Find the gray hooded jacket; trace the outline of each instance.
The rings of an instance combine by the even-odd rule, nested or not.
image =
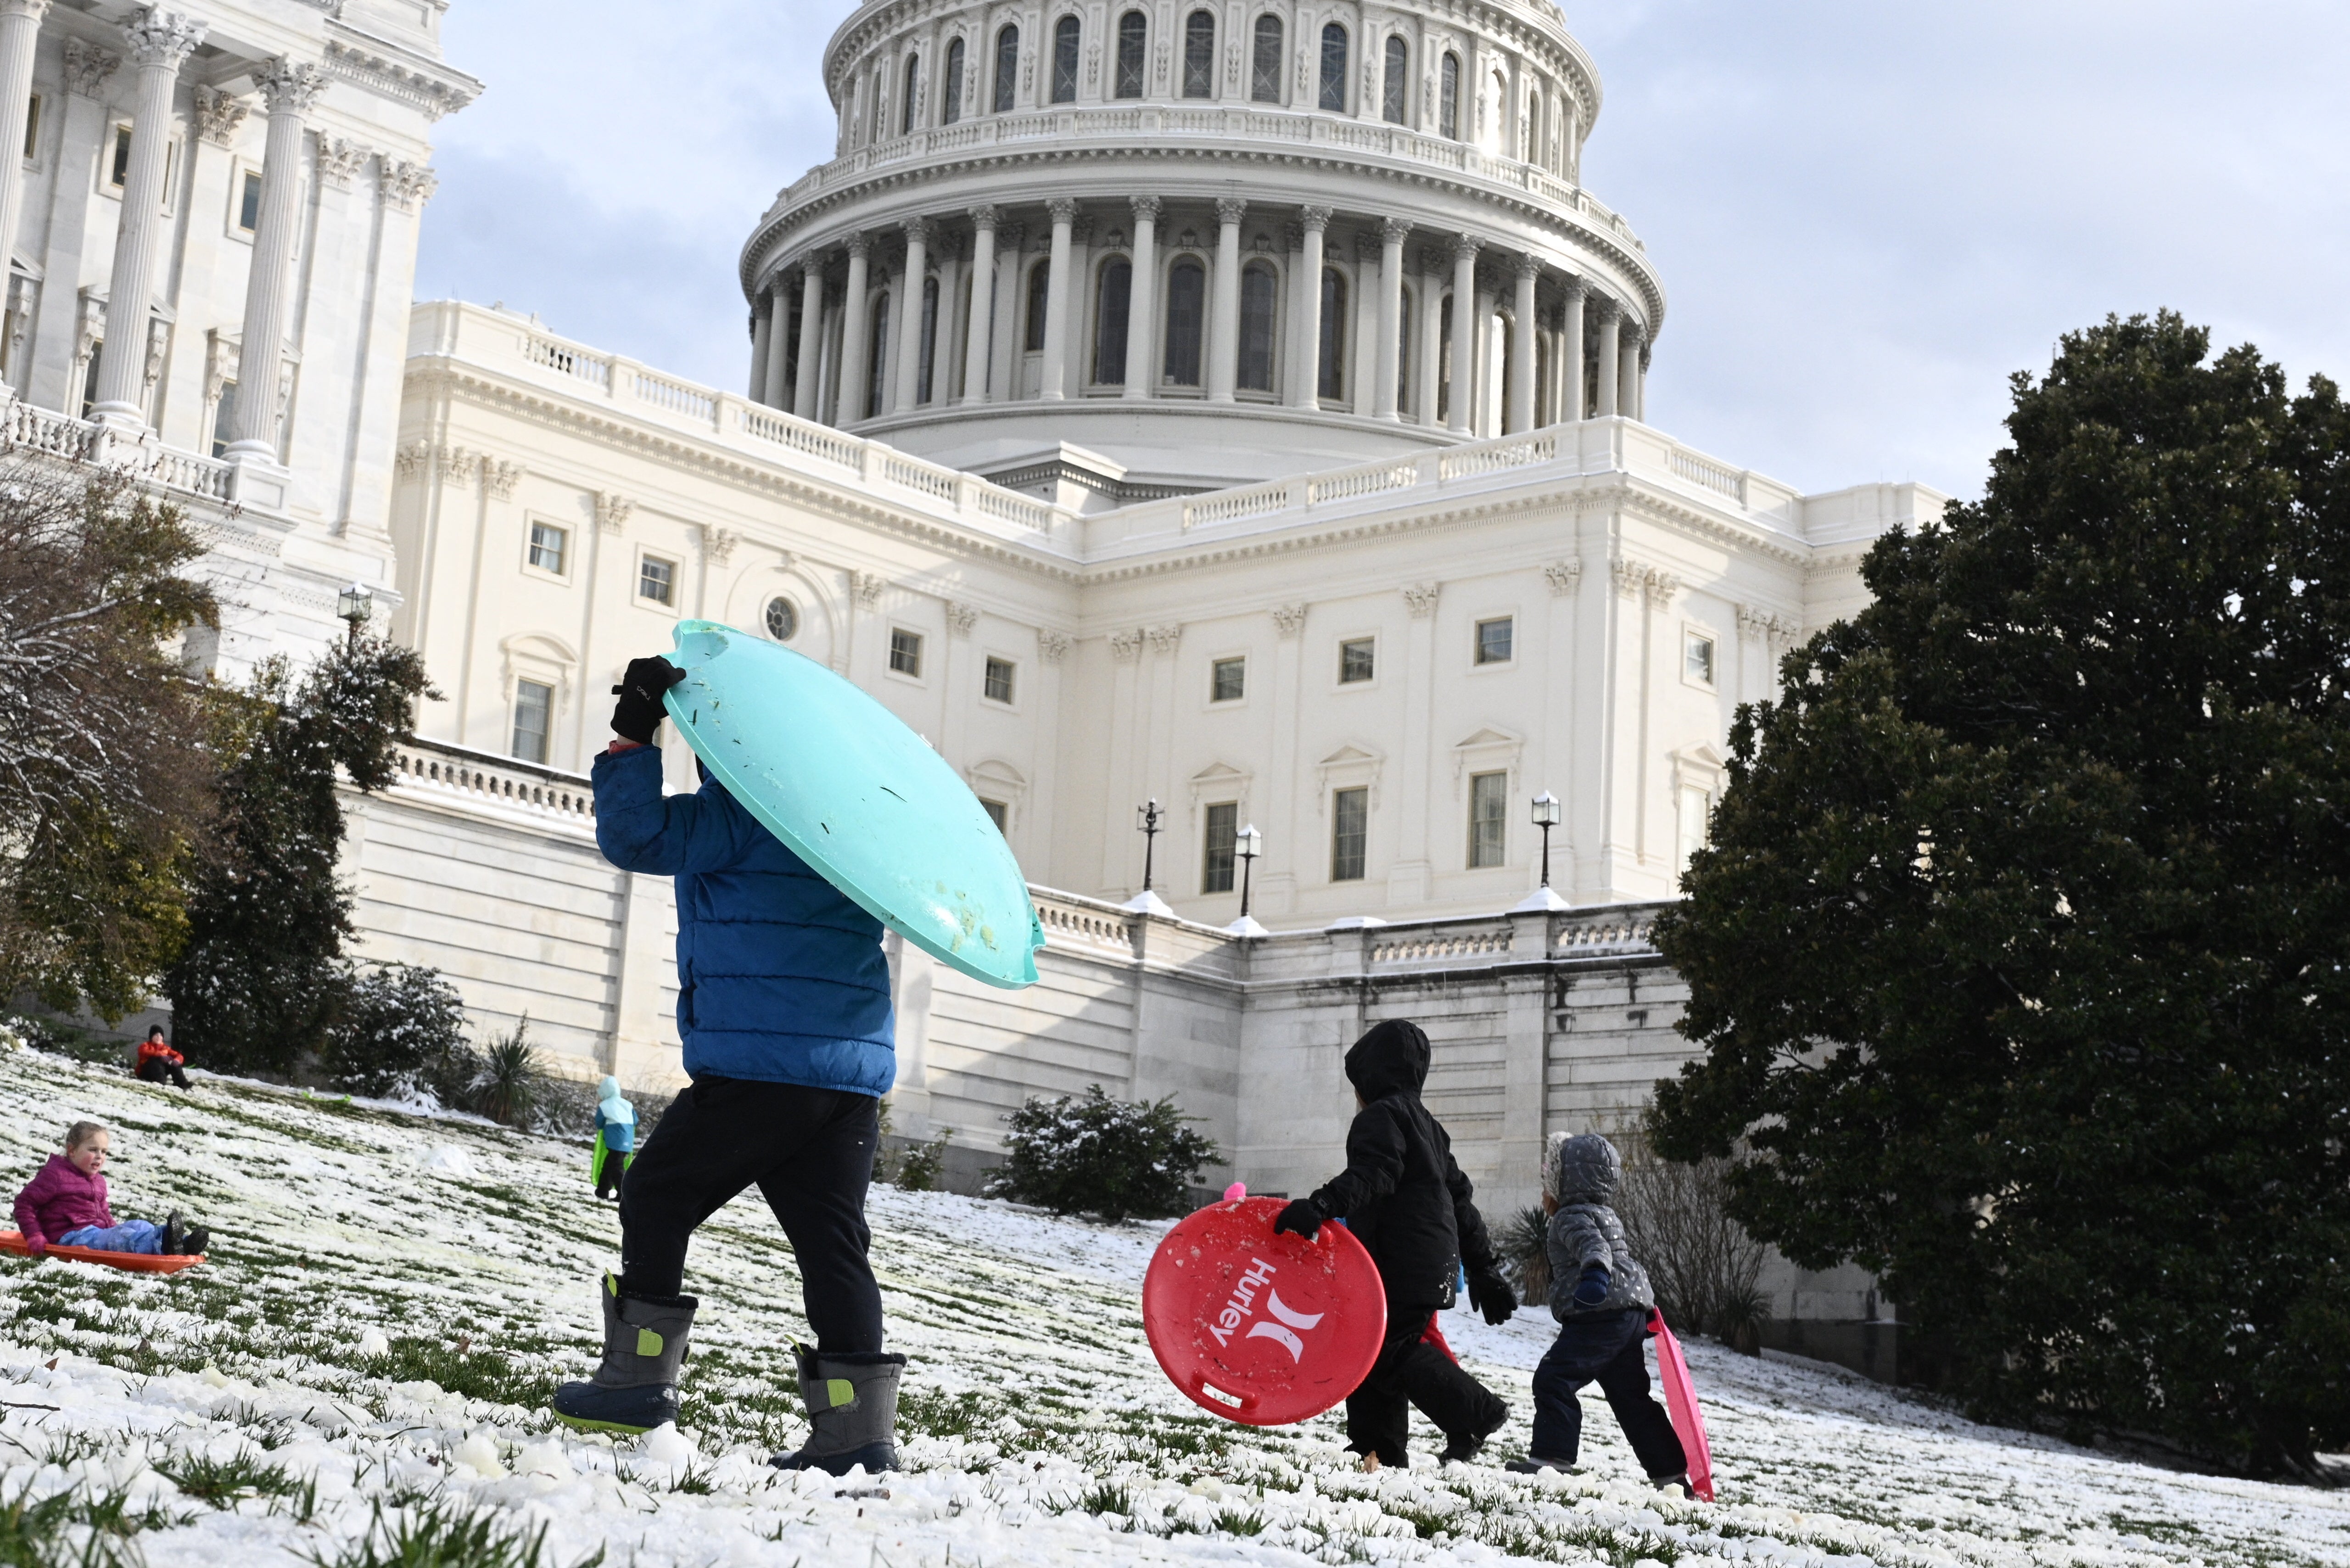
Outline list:
[[[1611,1204],[1620,1183],[1621,1159],[1612,1143],[1598,1135],[1586,1133],[1558,1144],[1545,1187],[1559,1205],[1548,1226],[1547,1247],[1552,1276],[1552,1312],[1557,1320],[1653,1307],[1653,1294],[1648,1276],[1630,1252],[1620,1220]],[[1575,1303],[1573,1293],[1586,1265],[1596,1262],[1608,1269],[1611,1282],[1608,1296],[1596,1306]]]

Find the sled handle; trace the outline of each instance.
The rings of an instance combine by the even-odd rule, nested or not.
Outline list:
[[[1195,1397],[1202,1396],[1234,1415],[1254,1410],[1260,1401],[1254,1394],[1238,1395],[1209,1382],[1204,1375],[1195,1372],[1191,1378],[1191,1390]]]

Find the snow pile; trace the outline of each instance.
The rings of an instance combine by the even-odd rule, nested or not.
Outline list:
[[[1596,1397],[1582,1475],[1522,1479],[1481,1465],[1361,1475],[1347,1465],[1338,1417],[1263,1433],[1210,1417],[1167,1386],[1142,1342],[1135,1302],[1157,1227],[1103,1231],[992,1203],[877,1188],[872,1210],[893,1347],[909,1353],[902,1474],[875,1478],[775,1473],[764,1461],[804,1431],[787,1351],[804,1328],[791,1255],[755,1195],[720,1212],[694,1242],[688,1283],[704,1300],[684,1386],[684,1427],[619,1443],[555,1428],[544,1410],[555,1380],[585,1373],[595,1344],[593,1279],[617,1251],[613,1212],[589,1197],[584,1149],[475,1126],[213,1080],[185,1096],[32,1053],[12,1054],[0,1081],[0,1171],[20,1183],[69,1119],[90,1116],[116,1128],[111,1176],[120,1218],[183,1208],[215,1227],[213,1262],[179,1277],[138,1277],[84,1264],[0,1261],[0,1561],[358,1568],[437,1558],[487,1568],[572,1568],[603,1551],[605,1563],[957,1568],[1028,1563],[1396,1562],[1849,1564],[2350,1563],[2350,1497],[2158,1470],[1965,1422],[1870,1384],[1804,1364],[1689,1347],[1714,1433],[1721,1504],[1669,1502],[1648,1490]],[[1524,1451],[1527,1373],[1547,1342],[1547,1317],[1531,1311],[1499,1330],[1453,1314],[1447,1336],[1516,1408],[1494,1459]]]

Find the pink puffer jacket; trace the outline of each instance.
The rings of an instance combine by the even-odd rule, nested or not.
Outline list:
[[[107,1185],[103,1176],[85,1174],[61,1155],[54,1155],[14,1200],[15,1220],[33,1253],[41,1252],[51,1240],[85,1226],[112,1227],[115,1222],[108,1206]]]

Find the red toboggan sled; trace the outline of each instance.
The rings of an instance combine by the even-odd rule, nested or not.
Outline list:
[[[52,1243],[44,1250],[46,1256],[99,1264],[129,1272],[162,1274],[176,1272],[205,1262],[204,1254],[173,1254],[155,1255],[97,1250]],[[23,1257],[32,1255],[23,1234],[14,1231],[0,1231],[0,1251]]]
[[[1711,1501],[1715,1499],[1709,1446],[1701,1412],[1682,1350],[1659,1313],[1651,1308],[1649,1325],[1655,1334],[1658,1364],[1669,1419],[1684,1448],[1690,1487],[1700,1500]]]
[[[1144,1282],[1143,1314],[1147,1336],[1162,1368],[1181,1392],[1204,1408],[1236,1422],[1263,1428],[1301,1421],[1329,1409],[1355,1391],[1376,1360],[1386,1328],[1384,1288],[1377,1269],[1360,1242],[1344,1226],[1326,1224],[1313,1241],[1271,1229],[1284,1202],[1273,1197],[1213,1203],[1172,1227],[1154,1254]]]

